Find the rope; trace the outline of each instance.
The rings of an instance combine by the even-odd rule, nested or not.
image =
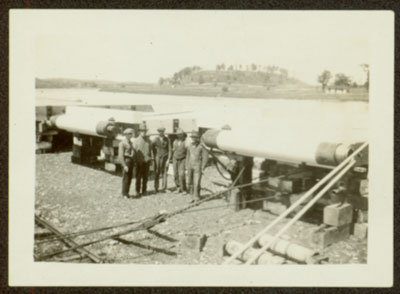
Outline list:
[[[218,173],[219,173],[221,177],[227,180],[231,180],[231,178],[226,177],[219,168],[218,163],[229,173],[229,171],[227,167],[221,162],[217,156],[213,153],[212,148],[210,149],[203,143],[202,142],[202,147],[210,154],[215,161],[214,164]]]
[[[93,229],[80,231],[66,234],[63,236],[68,237],[74,237],[86,235],[107,230],[110,230],[116,228],[130,225],[148,220],[154,217],[153,215],[152,217],[148,217],[140,220],[132,221],[111,226]],[[40,241],[36,242],[36,244],[41,244],[59,240],[60,239],[62,239],[58,236],[52,236],[43,239]]]
[[[276,200],[276,196],[271,196],[267,197],[261,198],[251,200],[243,201],[235,203],[215,206],[203,208],[192,210],[182,212],[182,214],[185,213],[189,213],[201,211],[205,210],[209,210],[214,209],[227,207],[232,206],[239,204],[249,203],[261,201],[275,198]]]

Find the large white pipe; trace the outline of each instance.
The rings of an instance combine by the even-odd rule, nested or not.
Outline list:
[[[336,166],[341,162],[352,152],[351,145],[338,142],[327,142],[315,134],[314,136],[308,133],[300,134],[294,130],[282,132],[278,136],[264,132],[261,128],[258,132],[247,132],[231,130],[208,130],[202,137],[205,144],[209,147],[231,152],[241,155],[255,157],[267,158],[284,162],[299,163],[305,163],[310,165],[323,166]]]
[[[59,129],[65,130],[69,132],[95,136],[108,137],[114,137],[118,134],[118,129],[113,122],[95,119],[91,119],[83,116],[75,115],[62,114],[62,115],[53,116],[50,120],[51,124]]]

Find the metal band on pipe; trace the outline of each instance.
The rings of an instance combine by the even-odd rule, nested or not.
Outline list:
[[[217,143],[217,139],[218,135],[221,131],[220,130],[212,129],[207,131],[202,135],[202,137],[203,143],[210,148],[219,148]]]
[[[333,166],[337,165],[347,158],[351,153],[352,150],[351,150],[350,146],[344,144],[338,143],[322,142],[317,147],[315,159],[318,164],[325,165],[329,165]]]
[[[111,137],[115,137],[117,135],[118,131],[118,129],[113,122],[105,121],[101,121],[97,123],[96,128],[96,132],[100,135]]]

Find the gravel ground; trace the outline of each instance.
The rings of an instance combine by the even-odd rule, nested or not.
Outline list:
[[[101,170],[70,163],[71,152],[64,153],[40,154],[36,155],[36,186],[35,213],[51,223],[63,233],[69,233],[120,224],[152,216],[163,210],[169,212],[187,206],[193,198],[187,195],[168,193],[153,194],[137,199],[125,199],[120,196],[121,177]],[[206,202],[186,213],[174,216],[152,228],[152,232],[140,231],[121,236],[118,240],[113,239],[91,245],[87,248],[101,257],[108,263],[173,264],[221,264],[224,259],[222,252],[223,245],[231,239],[244,243],[271,222],[276,216],[262,210],[246,209],[234,212],[222,198]],[[329,263],[339,264],[358,263],[366,263],[367,255],[367,242],[351,236],[348,240],[336,243],[325,249],[323,253],[329,258]],[[316,224],[299,221],[282,237],[311,248],[310,231],[316,228]],[[203,196],[223,188],[214,184],[212,180],[222,180],[213,167],[208,167],[203,180]],[[34,251],[38,256],[67,248],[60,241],[42,244],[36,243]],[[186,247],[188,237],[207,235],[207,240],[202,252]],[[85,243],[109,235],[109,231],[74,238],[77,243]],[[57,261],[72,254],[66,253],[49,260]],[[135,227],[131,225],[113,230],[115,232]],[[196,210],[220,205],[224,207],[207,210]],[[153,191],[153,180],[148,182],[148,190]],[[171,175],[167,187],[174,187]],[[286,220],[271,233],[278,231],[288,220]],[[70,262],[90,262],[86,259]],[[134,179],[131,188],[131,194],[134,190]],[[36,226],[36,233],[43,231]]]

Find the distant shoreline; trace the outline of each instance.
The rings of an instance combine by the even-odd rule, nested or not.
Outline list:
[[[213,97],[267,99],[315,100],[340,101],[369,101],[369,95],[368,91],[365,87],[359,86],[352,87],[348,86],[344,87],[326,86],[330,93],[324,93],[320,85],[310,85],[295,79],[268,74],[262,72],[242,71],[200,71],[188,76],[183,77],[174,82],[168,79],[160,79],[159,83],[120,82],[101,80],[81,80],[64,78],[44,79],[35,78],[35,84],[37,89],[66,89],[70,88],[83,89],[95,89],[106,92],[163,95],[187,96],[202,97]],[[269,77],[268,82],[264,81],[267,76]]]
[[[151,94],[156,95],[171,95],[204,97],[223,98],[238,98],[261,99],[281,99],[304,100],[355,101],[360,101],[369,102],[368,92],[357,93],[337,94],[325,94],[313,87],[308,89],[277,90],[267,90],[262,87],[237,87],[233,86],[226,91],[221,90],[221,87],[201,87],[179,86],[174,88],[170,87],[164,87],[148,85],[142,86],[118,87],[105,87],[99,88],[99,91],[119,93]]]
[[[83,89],[91,89],[105,92],[120,93],[132,93],[137,94],[183,96],[205,97],[222,98],[238,98],[261,99],[279,99],[302,100],[315,100],[338,101],[356,101],[369,102],[369,96],[367,91],[359,88],[351,89],[350,93],[342,94],[327,94],[322,92],[320,88],[311,86],[305,87],[279,88],[267,89],[264,87],[260,87],[248,85],[231,85],[228,87],[224,85],[220,86],[204,85],[199,86],[187,85],[181,85],[176,87],[166,86],[160,86],[156,84],[137,84],[139,85],[119,86],[87,87],[36,87],[37,90],[56,89]]]

